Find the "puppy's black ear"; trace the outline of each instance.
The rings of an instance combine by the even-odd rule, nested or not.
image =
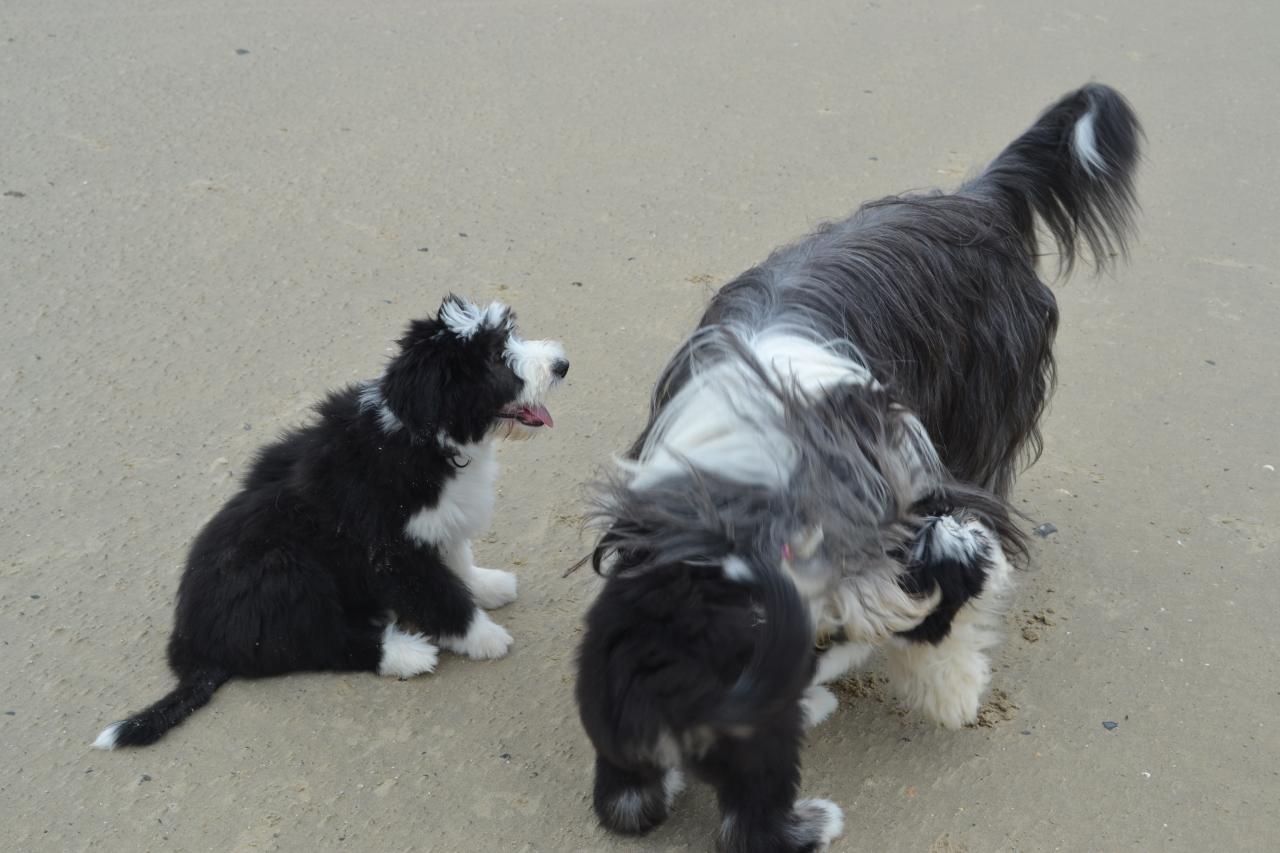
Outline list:
[[[392,411],[412,433],[422,435],[433,434],[448,422],[447,400],[445,390],[448,385],[450,362],[441,351],[442,342],[440,322],[436,319],[414,320],[400,341],[400,351],[390,362],[382,380],[381,389],[385,401]]]

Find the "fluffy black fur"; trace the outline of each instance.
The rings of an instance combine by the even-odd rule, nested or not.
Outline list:
[[[736,818],[743,841],[731,850],[812,850],[822,839],[822,826],[794,810],[800,779],[799,745],[803,721],[798,702],[812,674],[813,630],[794,585],[775,567],[747,565],[753,579],[749,584],[726,579],[720,562],[689,561],[652,566],[640,555],[630,555],[616,570],[589,614],[581,654],[577,695],[582,721],[597,750],[593,806],[603,824],[623,834],[643,834],[666,819],[674,795],[673,776],[685,767],[716,787],[722,811]],[[712,547],[721,550],[731,543],[723,540]]]
[[[595,809],[603,825],[621,832],[644,833],[667,816],[663,776],[687,766],[716,786],[725,818],[719,842],[723,850],[803,850],[821,846],[840,822],[813,802],[795,803],[802,713],[798,705],[813,658],[797,639],[813,611],[828,623],[810,628],[869,631],[851,642],[943,642],[957,612],[984,592],[986,558],[929,551],[933,516],[959,507],[980,518],[1015,556],[1026,548],[1005,501],[1020,463],[1041,451],[1038,422],[1055,380],[1052,344],[1059,318],[1054,296],[1037,274],[1037,220],[1052,233],[1064,273],[1086,249],[1098,271],[1124,251],[1136,204],[1132,186],[1141,128],[1124,98],[1104,85],[1089,85],[1057,101],[976,178],[952,192],[884,198],[774,254],[721,289],[657,382],[649,421],[629,452],[625,473],[604,483],[598,517],[605,530],[594,559],[606,585],[590,612],[581,650],[577,696],[583,723],[598,751]],[[760,417],[779,410],[792,459],[785,484],[720,481],[714,471],[731,450],[690,451],[683,472],[665,463],[647,478],[671,418],[751,396],[782,402],[744,406],[740,430],[761,430]],[[692,381],[729,364],[728,378],[770,372],[751,349],[772,334],[801,338],[857,363],[871,379],[805,394],[767,378],[720,398]],[[783,549],[796,542],[818,542],[813,578]],[[907,625],[893,607],[895,588],[924,609]],[[795,579],[804,596],[775,592]],[[762,639],[766,630],[786,632],[787,641]],[[744,681],[756,686],[751,694],[734,693]]]
[[[510,426],[527,383],[507,357],[515,316],[496,305],[488,314],[456,297],[447,298],[439,316],[412,322],[381,379],[334,392],[318,405],[315,422],[293,430],[259,452],[241,488],[204,527],[191,546],[178,591],[174,629],[168,644],[168,660],[180,684],[157,703],[109,728],[95,745],[108,748],[151,744],[209,700],[217,688],[231,677],[256,678],[306,670],[377,671],[383,656],[384,630],[391,618],[405,621],[434,637],[465,636],[478,611],[470,588],[446,564],[440,543],[420,542],[406,535],[406,523],[416,511],[437,506],[446,485],[466,469],[464,448]],[[444,320],[446,309],[478,321],[465,337]],[[562,376],[568,362],[554,368]]]

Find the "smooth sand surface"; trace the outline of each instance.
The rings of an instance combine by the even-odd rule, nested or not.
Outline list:
[[[2,356],[0,583],[0,847],[11,850],[708,850],[717,821],[710,791],[694,785],[667,826],[641,842],[618,841],[595,828],[588,802],[592,753],[573,712],[571,666],[582,613],[599,585],[589,570],[561,578],[589,541],[579,532],[584,482],[634,436],[655,374],[716,286],[819,222],[886,193],[958,182],[1022,130],[1051,99],[1093,78],[1115,85],[1134,101],[1150,138],[1138,189],[1145,209],[1131,263],[1112,276],[1061,283],[1060,387],[1045,425],[1046,453],[1017,485],[1017,506],[1059,532],[1033,543],[982,727],[946,733],[899,712],[875,673],[845,687],[841,709],[813,736],[804,757],[804,793],[836,799],[847,813],[840,851],[1261,850],[1280,846],[1278,607],[1280,599],[1280,317],[1276,93],[1280,5],[1134,2],[917,3],[457,2],[98,3],[9,0],[0,9],[0,352]],[[152,748],[106,754],[88,747],[102,726],[158,698],[172,686],[163,652],[186,543],[232,490],[257,446],[305,417],[324,389],[376,373],[393,337],[449,290],[515,305],[528,335],[562,337],[574,362],[550,435],[504,448],[496,526],[476,548],[483,564],[516,569],[522,597],[498,616],[517,639],[508,659],[483,664],[446,656],[437,674],[404,682],[363,675],[309,675],[225,686],[206,709]]]

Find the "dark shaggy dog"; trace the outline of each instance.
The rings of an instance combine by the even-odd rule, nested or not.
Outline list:
[[[1125,99],[1104,85],[1090,85],[1059,100],[973,180],[956,190],[883,199],[775,254],[722,288],[657,383],[650,420],[602,495],[598,513],[605,530],[594,556],[606,584],[587,619],[577,688],[581,719],[597,750],[595,809],[603,825],[624,833],[644,833],[665,818],[683,767],[715,785],[723,814],[720,848],[735,851],[809,850],[823,846],[840,830],[841,812],[830,802],[797,800],[801,729],[834,711],[835,697],[820,685],[862,661],[876,645],[889,650],[891,680],[910,704],[948,727],[974,721],[990,669],[985,650],[993,644],[1012,577],[1006,555],[1026,547],[1004,501],[1019,463],[1040,451],[1037,423],[1055,379],[1051,345],[1059,318],[1053,294],[1037,274],[1037,221],[1053,235],[1065,273],[1085,246],[1099,269],[1123,251],[1135,204],[1132,181],[1141,130]],[[813,638],[827,651],[814,665]]]
[[[566,374],[568,365],[559,343],[521,340],[514,332],[515,315],[495,302],[484,309],[451,295],[433,318],[412,322],[382,378],[336,392],[319,405],[316,423],[294,430],[260,452],[241,490],[211,519],[193,543],[179,588],[174,629],[167,652],[179,686],[152,706],[105,729],[93,745],[103,749],[151,744],[205,703],[231,677],[256,678],[303,670],[371,671],[404,678],[433,670],[438,646],[479,660],[506,655],[512,637],[480,608],[500,607],[516,599],[516,579],[511,573],[475,567],[469,541],[489,526],[496,472],[495,441],[501,437],[523,437],[553,423],[542,399]],[[424,633],[401,630],[401,620]]]

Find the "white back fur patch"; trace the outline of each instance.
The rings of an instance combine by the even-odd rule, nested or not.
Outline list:
[[[779,425],[780,403],[762,384],[760,377],[732,356],[699,369],[661,411],[637,463],[621,463],[633,473],[632,487],[645,488],[683,470],[686,463],[738,482],[778,487],[787,483],[796,465],[797,449]],[[754,355],[783,384],[815,397],[836,386],[851,383],[876,385],[865,366],[797,334],[766,332],[749,342]]]
[[[748,564],[740,558],[736,556],[728,556],[723,563],[723,571],[726,577],[733,581],[741,583],[751,583],[754,579],[754,573]]]

